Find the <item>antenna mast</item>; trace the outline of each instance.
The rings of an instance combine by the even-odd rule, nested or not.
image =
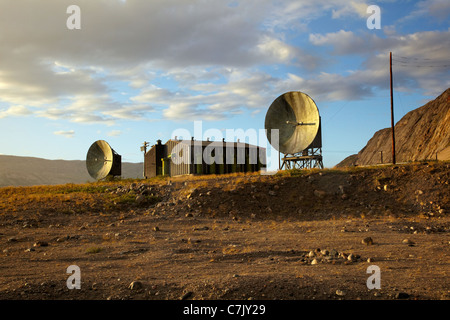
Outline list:
[[[395,145],[395,140],[394,121],[394,114],[393,95],[393,82],[392,63],[392,52],[390,52],[390,88],[391,108],[391,118],[392,138],[392,156],[393,164],[396,164]]]

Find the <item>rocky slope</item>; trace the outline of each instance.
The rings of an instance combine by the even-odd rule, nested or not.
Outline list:
[[[396,152],[396,162],[404,162],[431,159],[446,160],[450,160],[450,87],[434,100],[429,102],[423,106],[407,113],[395,126]],[[392,163],[391,128],[386,128],[376,132],[363,149],[358,154],[349,156],[335,167],[341,167],[355,165],[372,165],[381,163],[381,156],[383,159],[383,163]]]

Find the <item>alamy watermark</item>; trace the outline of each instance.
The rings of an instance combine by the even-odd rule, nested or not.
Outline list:
[[[71,265],[66,269],[66,273],[71,274],[67,280],[66,283],[68,289],[81,289],[81,272],[80,268],[76,265]]]
[[[366,24],[368,29],[372,30],[373,29],[381,29],[381,10],[379,6],[375,5],[371,5],[367,7],[366,13],[371,14],[368,18]]]
[[[379,267],[375,265],[372,265],[367,268],[366,273],[371,274],[373,275],[369,276],[366,282],[367,287],[369,290],[376,289],[381,289],[381,272]]]
[[[77,29],[77,30],[81,29],[81,10],[79,6],[75,5],[70,5],[69,7],[68,5],[66,12],[68,14],[72,14],[67,18],[66,23],[66,25],[69,30],[72,30]]]

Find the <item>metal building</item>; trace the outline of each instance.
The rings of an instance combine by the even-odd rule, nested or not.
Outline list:
[[[149,178],[161,175],[174,176],[190,174],[224,174],[236,172],[253,172],[258,171],[265,167],[266,161],[266,149],[245,143],[237,142],[214,141],[176,140],[170,139],[163,145],[159,139],[145,155],[144,160],[144,177]]]

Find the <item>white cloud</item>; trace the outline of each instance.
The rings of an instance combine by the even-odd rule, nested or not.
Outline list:
[[[367,8],[369,5],[363,2],[352,1],[348,1],[345,5],[338,9],[333,9],[332,12],[332,17],[333,19],[337,19],[349,16],[350,15],[356,15],[360,17],[366,17],[367,15]]]
[[[109,132],[108,131],[107,135],[112,137],[116,137],[121,135],[122,133],[122,131],[120,130],[113,130]]]
[[[143,88],[138,95],[131,97],[130,100],[137,103],[153,103],[161,101],[163,101],[168,98],[175,93],[171,93],[168,89],[157,87],[153,85],[150,85]]]
[[[285,43],[280,40],[274,38],[266,37],[257,46],[261,53],[266,56],[271,58],[271,60],[278,62],[284,63],[288,63],[294,58],[296,50],[291,46]]]
[[[75,131],[74,130],[70,130],[66,131],[62,130],[63,131],[58,131],[52,132],[56,135],[60,135],[63,136],[67,138],[73,138],[75,134]]]
[[[124,105],[117,109],[112,110],[103,112],[104,115],[112,117],[113,119],[139,120],[145,120],[148,114],[154,112],[154,108],[148,105],[132,105],[128,106]]]
[[[310,22],[323,17],[330,17],[334,19],[352,17],[360,18],[366,16],[367,5],[365,1],[359,0],[350,1],[346,0],[316,0],[314,1],[291,1],[284,3],[268,1],[261,1],[267,5],[267,9],[270,14],[266,16],[265,24],[272,30],[287,30],[306,31]]]
[[[389,89],[389,52],[393,52],[394,61],[395,85],[403,90],[414,91],[418,89],[423,89],[425,94],[433,96],[437,95],[450,86],[448,67],[437,68],[432,66],[448,65],[448,40],[450,36],[450,30],[444,31],[432,31],[418,32],[406,35],[392,34],[387,38],[383,38],[368,32],[355,33],[351,31],[341,30],[337,32],[324,34],[310,34],[309,41],[316,46],[329,46],[334,56],[360,55],[364,60],[360,68],[349,73],[329,74],[322,73],[317,79],[323,82],[323,86],[329,93],[322,93],[316,80],[306,80],[302,83],[330,99],[344,98],[349,99],[360,99],[370,96],[375,88]]]
[[[164,118],[173,120],[192,119],[219,120],[228,118],[231,115],[241,114],[244,109],[250,109],[266,107],[276,93],[274,90],[277,79],[266,73],[257,70],[245,69],[235,69],[231,70],[227,70],[223,82],[215,83],[196,84],[189,88],[199,94],[187,93],[172,94],[171,98],[165,97],[164,101],[156,101],[161,103],[169,101],[169,108],[163,110],[163,114]]]
[[[237,7],[229,7],[224,1],[209,2],[207,6],[202,0],[186,2],[182,0],[110,2],[106,8],[103,2],[79,1],[82,18],[82,29],[75,32],[69,31],[65,26],[66,10],[71,1],[49,1],[42,3],[26,0],[20,2],[4,0],[1,6],[8,9],[0,11],[0,30],[9,30],[1,35],[0,59],[0,103],[7,106],[19,105],[36,107],[38,116],[56,120],[63,119],[80,123],[102,123],[110,125],[120,119],[141,119],[153,112],[155,101],[160,101],[165,107],[179,105],[177,96],[170,97],[169,101],[161,101],[172,92],[163,87],[157,90],[150,84],[156,77],[170,79],[183,86],[181,96],[188,96],[189,88],[196,84],[220,80],[226,68],[249,68],[262,64],[289,63],[299,57],[312,60],[313,57],[288,44],[259,27],[272,6],[271,1],[243,2]],[[117,101],[113,96],[118,92],[122,92],[124,82],[130,89],[141,89],[138,94],[132,94],[129,101]],[[205,102],[194,102],[201,110]],[[23,15],[25,9],[33,14]],[[171,109],[164,114],[173,114]]]
[[[423,0],[425,1],[420,1],[415,4],[413,11],[399,21],[403,22],[420,19],[427,17],[433,19],[437,19],[441,22],[445,22],[448,18],[450,14],[450,2],[447,0]]]
[[[78,123],[113,125],[122,120],[147,120],[157,117],[164,119],[223,119],[248,109],[252,112],[266,106],[284,89],[308,89],[328,99],[359,99],[372,94],[373,88],[385,88],[385,54],[391,50],[397,55],[413,55],[422,58],[447,58],[449,32],[434,31],[402,35],[391,33],[388,38],[381,38],[377,34],[345,30],[329,33],[313,33],[309,35],[309,43],[296,42],[293,37],[305,37],[310,23],[320,18],[349,19],[361,20],[364,27],[367,7],[366,1],[329,0],[280,2],[269,0],[255,0],[237,1],[231,6],[225,1],[182,0],[124,1],[109,2],[81,0],[76,3],[81,7],[82,29],[74,32],[65,28],[66,8],[73,1],[67,0],[38,2],[30,0],[3,0],[0,15],[0,30],[9,30],[1,34],[0,58],[0,104],[6,108],[0,112],[0,118],[13,115],[26,115],[33,111],[37,116],[55,120],[63,119]],[[350,72],[326,72],[331,62],[325,61],[325,57],[314,50],[314,46],[329,46],[331,54],[337,59],[350,55],[360,55],[365,62]],[[410,76],[414,78],[414,87],[429,90],[435,84],[431,70],[398,70],[397,84],[404,87]],[[415,10],[438,15],[448,12],[447,1],[429,0],[418,3]],[[263,67],[284,70],[273,74]],[[434,78],[443,79],[441,69]]]
[[[423,8],[428,11],[430,15],[436,17],[442,21],[446,21],[444,20],[447,19],[450,14],[450,2],[446,0],[427,0],[427,1],[420,2],[419,7]]]
[[[32,114],[32,112],[27,108],[21,105],[14,105],[5,110],[0,110],[0,119],[8,117],[20,116],[24,116]]]

